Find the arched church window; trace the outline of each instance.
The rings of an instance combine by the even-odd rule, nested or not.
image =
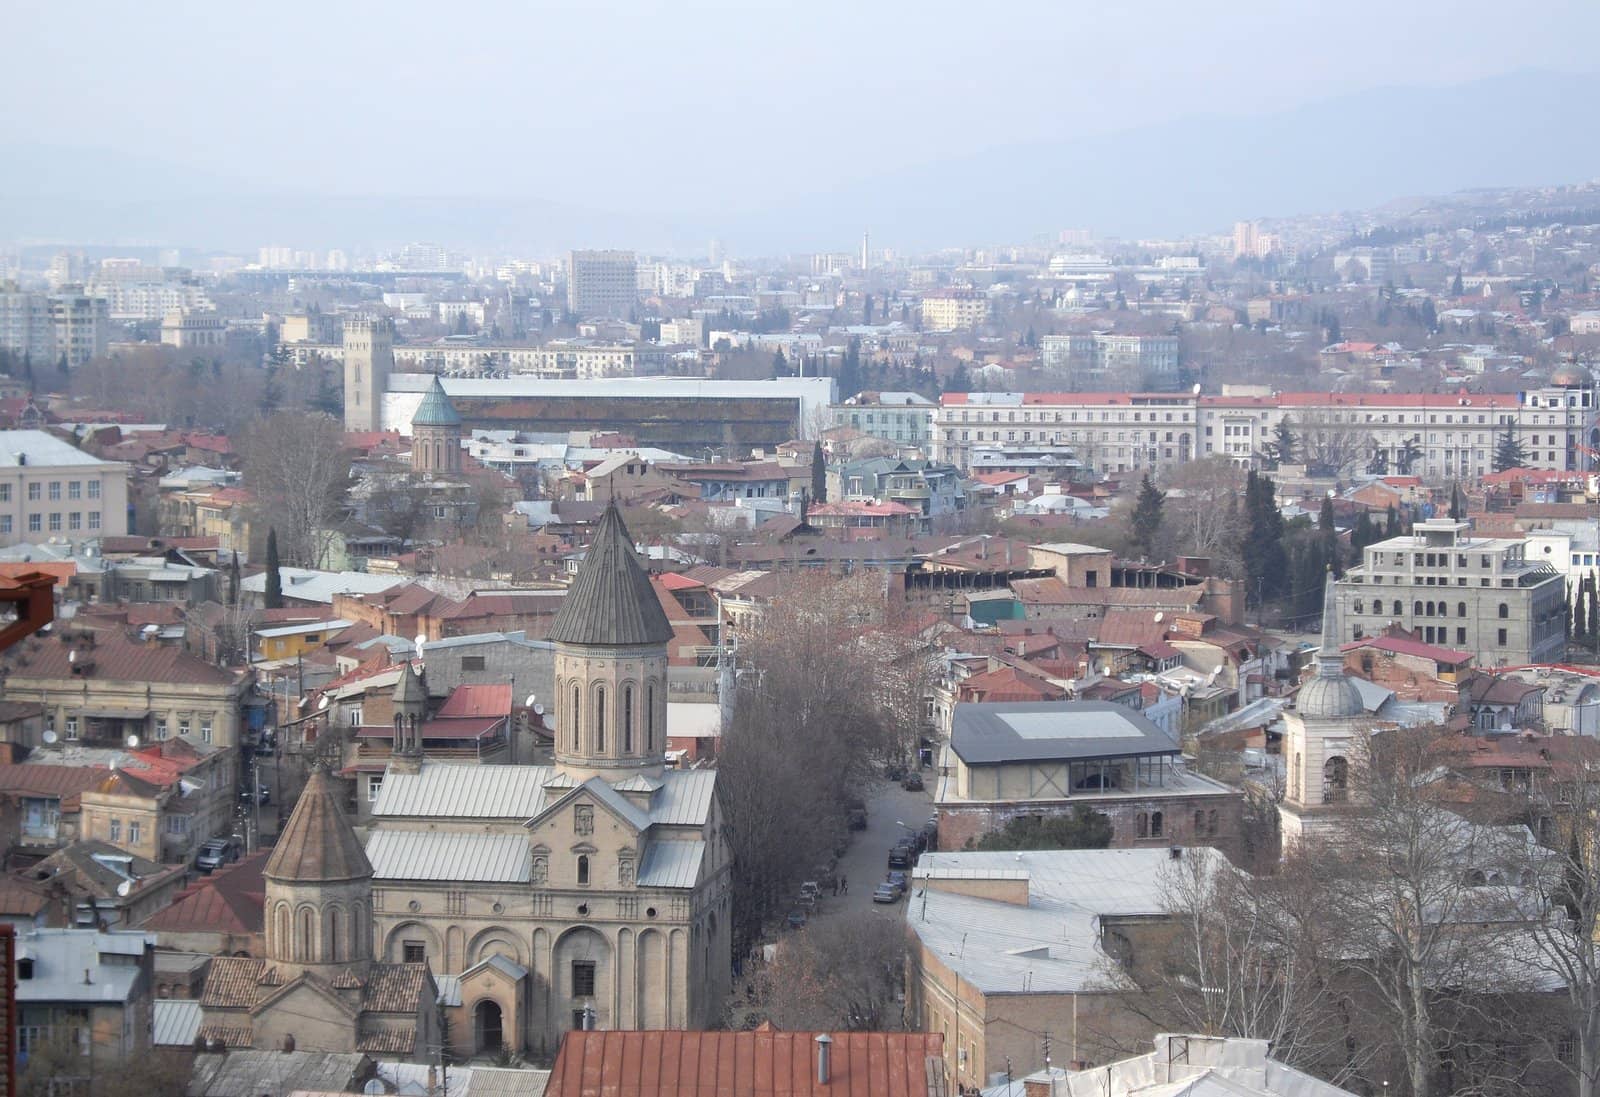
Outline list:
[[[655,700],[655,686],[653,682],[646,686],[645,713],[646,751],[654,752],[656,703]]]
[[[1327,759],[1324,765],[1323,784],[1323,802],[1327,804],[1342,803],[1348,801],[1348,760],[1342,756],[1335,755]]]
[[[631,684],[623,688],[623,702],[621,718],[622,724],[623,748],[624,752],[631,754],[634,748],[634,689]]]
[[[590,872],[589,859],[587,855],[579,855],[577,859],[577,881],[579,885],[588,885]]]
[[[606,692],[604,686],[596,687],[594,709],[595,753],[604,753],[606,748],[605,740],[606,730]]]

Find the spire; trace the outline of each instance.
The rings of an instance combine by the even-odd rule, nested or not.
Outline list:
[[[570,587],[547,637],[556,642],[593,645],[662,645],[673,637],[672,629],[614,501],[607,504],[580,571]]]
[[[1319,658],[1333,657],[1342,660],[1338,635],[1336,586],[1331,566],[1326,572],[1322,619],[1322,638]]]
[[[438,375],[434,375],[431,386],[426,392],[412,420],[412,426],[439,427],[459,427],[463,421],[444,389]]]
[[[391,696],[393,703],[397,705],[410,705],[425,706],[427,702],[426,688],[422,679],[416,672],[411,662],[408,658],[402,664],[402,669]]]
[[[342,795],[320,765],[314,769],[264,869],[264,875],[270,880],[283,883],[340,882],[372,877],[372,867],[343,810]]]

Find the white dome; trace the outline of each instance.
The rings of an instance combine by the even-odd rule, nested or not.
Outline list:
[[[1354,718],[1363,714],[1364,706],[1359,692],[1351,680],[1342,674],[1336,677],[1318,675],[1302,685],[1296,700],[1296,710],[1303,718],[1332,719]]]

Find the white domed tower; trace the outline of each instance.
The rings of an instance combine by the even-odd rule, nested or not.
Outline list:
[[[265,931],[267,958],[285,983],[300,973],[318,974],[331,983],[341,973],[353,969],[361,972],[372,959],[371,881],[373,870],[342,806],[343,795],[321,766],[314,769],[265,867]]]
[[[1317,654],[1314,676],[1299,688],[1294,709],[1285,713],[1284,758],[1288,786],[1279,807],[1284,853],[1306,835],[1327,827],[1344,805],[1352,800],[1352,756],[1366,711],[1358,689],[1345,670],[1337,638],[1336,597],[1332,572],[1326,579],[1321,646]]]
[[[555,644],[554,667],[555,756],[558,769],[579,783],[594,775],[613,782],[637,773],[659,778],[665,763],[667,680],[667,643],[674,633],[614,503],[607,506],[581,568],[565,598],[548,636]]]

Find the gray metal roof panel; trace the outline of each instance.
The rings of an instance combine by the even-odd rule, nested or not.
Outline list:
[[[659,841],[651,843],[645,851],[637,878],[638,887],[650,887],[692,889],[698,880],[706,846],[703,840],[685,841]]]
[[[444,764],[424,764],[418,774],[387,774],[372,809],[374,817],[434,817],[527,819],[541,813],[545,802],[544,786],[556,775],[552,766],[487,766]]]
[[[152,1002],[153,1012],[153,1045],[160,1047],[173,1047],[192,1048],[201,1023],[201,1003],[195,999],[158,999]]]
[[[557,642],[596,645],[641,645],[666,644],[674,633],[616,507],[608,504],[580,568],[549,630],[549,639]]]
[[[717,775],[715,770],[669,770],[663,773],[663,786],[652,797],[650,813],[652,822],[660,825],[701,826],[708,821],[711,811]]]
[[[435,880],[465,882],[529,883],[531,879],[531,853],[526,837],[520,834],[484,834],[394,829],[378,829],[371,834],[366,849],[368,860],[372,862],[374,879],[393,880]]]
[[[1062,702],[958,703],[953,712],[951,746],[966,764],[992,764],[1026,761],[1079,760],[1179,753],[1179,743],[1141,714],[1125,706],[1107,702],[1069,701]]]

